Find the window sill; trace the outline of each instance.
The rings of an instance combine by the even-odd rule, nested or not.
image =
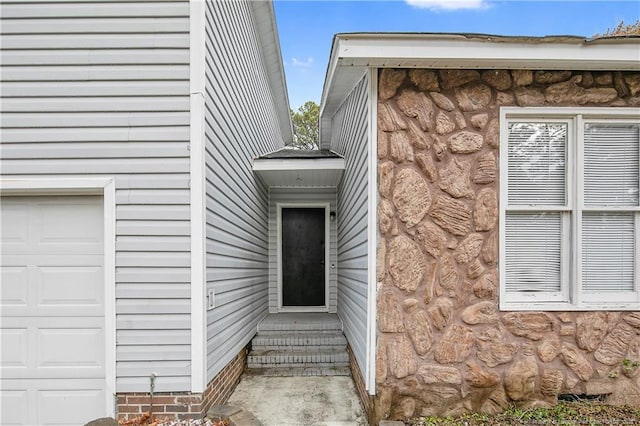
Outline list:
[[[587,303],[576,304],[566,303],[558,303],[540,302],[536,303],[528,302],[500,302],[500,311],[506,312],[509,311],[640,311],[640,302],[634,300],[633,302]]]

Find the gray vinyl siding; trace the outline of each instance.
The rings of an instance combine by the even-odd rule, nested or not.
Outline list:
[[[331,149],[344,156],[346,165],[344,175],[337,191],[338,241],[338,295],[338,314],[343,323],[344,332],[353,351],[361,371],[366,375],[368,284],[367,218],[368,210],[367,182],[368,160],[368,84],[366,76],[356,86],[332,119]]]
[[[1,5],[2,25],[2,92],[1,107],[2,144],[0,169],[3,177],[37,177],[114,176],[116,189],[116,377],[116,392],[148,392],[150,372],[157,372],[156,391],[190,391],[190,336],[189,81],[189,1],[125,2],[14,2],[6,1]]]
[[[268,289],[269,279],[268,188],[252,173],[252,158],[283,146],[274,102],[257,33],[252,9],[247,1],[237,2],[206,2],[206,69],[205,100],[206,246],[207,287],[215,291],[215,308],[207,312],[207,381],[211,380],[254,336],[258,323],[268,312]]]
[[[336,211],[336,188],[270,188],[269,217],[269,313],[276,313],[278,309],[278,294],[277,271],[278,266],[277,247],[278,233],[277,222],[277,203],[309,204],[318,203],[330,203],[330,211]],[[329,276],[329,313],[336,313],[337,308],[337,224],[334,220],[330,225],[329,233],[330,237],[329,246],[329,264],[336,265],[336,268],[330,269]]]

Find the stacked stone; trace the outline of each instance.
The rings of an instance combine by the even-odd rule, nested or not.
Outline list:
[[[526,407],[554,404],[559,394],[609,394],[609,402],[640,406],[640,368],[624,368],[623,360],[640,360],[640,313],[598,312],[500,312],[498,306],[498,190],[499,106],[640,106],[640,77],[639,73],[548,71],[383,69],[379,77],[378,122],[378,221],[380,234],[377,254],[378,312],[377,386],[376,417],[400,420],[425,415],[457,415],[469,412],[499,413],[513,402]]]

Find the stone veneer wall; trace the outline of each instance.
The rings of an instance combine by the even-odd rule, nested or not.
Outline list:
[[[421,415],[457,415],[467,412],[498,413],[514,402],[524,407],[554,404],[560,394],[608,394],[608,402],[640,406],[640,368],[626,368],[622,360],[640,361],[640,312],[500,312],[498,306],[498,202],[499,106],[640,106],[640,73],[609,72],[385,69],[380,72],[378,108],[378,219],[380,235],[378,245],[378,325],[376,419],[404,419]]]
[[[222,371],[209,382],[203,394],[196,394],[187,392],[167,393],[154,393],[152,412],[159,419],[168,418],[172,420],[199,419],[204,417],[212,406],[224,404],[229,398],[235,389],[245,368],[248,352],[246,346],[224,367]],[[151,399],[149,393],[118,393],[117,398],[117,416],[119,420],[128,420],[139,416],[151,409]]]

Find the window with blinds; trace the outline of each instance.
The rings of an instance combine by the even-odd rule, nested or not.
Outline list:
[[[640,309],[638,262],[640,253],[640,114],[627,110],[612,108],[594,118],[594,109],[570,111],[566,108],[550,109],[516,109],[507,108],[500,115],[504,121],[500,157],[503,180],[501,188],[501,307],[508,309],[593,309],[613,306],[620,309]]]
[[[632,124],[615,124],[596,122],[586,122],[584,126],[584,204],[582,215],[582,289],[586,297],[591,294],[610,293],[619,294],[634,292],[634,272],[637,260],[635,227],[637,219],[635,211],[639,205],[640,159],[639,126]]]

